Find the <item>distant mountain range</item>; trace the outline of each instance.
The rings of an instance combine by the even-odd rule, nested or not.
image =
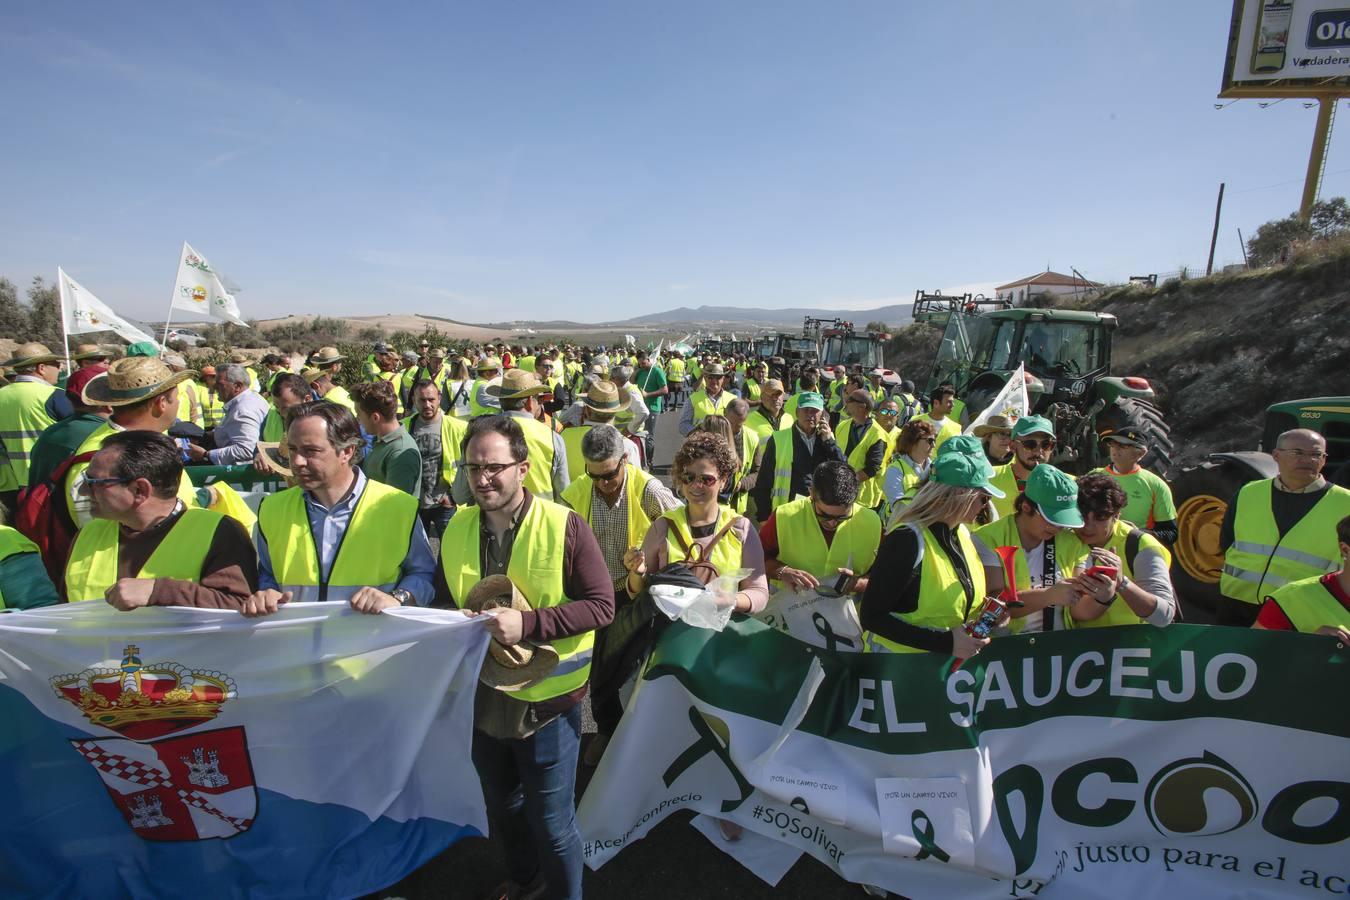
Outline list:
[[[737,325],[761,328],[784,324],[793,329],[802,328],[802,317],[838,318],[863,327],[867,322],[882,321],[893,327],[912,321],[913,304],[897,304],[874,309],[811,309],[804,306],[790,306],[786,309],[758,309],[751,306],[682,306],[662,312],[607,322],[543,321],[490,322],[482,328],[512,328],[527,325],[537,331],[564,329],[568,331],[591,328],[659,328],[665,325]]]
[[[696,308],[683,307],[637,317],[612,323],[616,325],[655,325],[681,323],[726,324],[790,325],[798,328],[806,316],[830,319],[838,318],[853,322],[860,327],[871,321],[881,321],[892,326],[902,325],[912,321],[912,304],[904,303],[866,310],[833,310],[806,308],[792,308],[770,309],[704,305]]]

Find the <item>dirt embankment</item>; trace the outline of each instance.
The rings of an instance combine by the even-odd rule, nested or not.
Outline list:
[[[1120,321],[1113,340],[1112,374],[1145,376],[1158,391],[1181,462],[1189,465],[1216,451],[1256,448],[1266,407],[1274,402],[1307,397],[1350,394],[1350,251],[1285,268],[1174,282],[1156,288],[1117,288],[1075,307],[1113,313]],[[887,360],[923,387],[930,372],[939,339],[938,329],[916,325],[900,332]]]

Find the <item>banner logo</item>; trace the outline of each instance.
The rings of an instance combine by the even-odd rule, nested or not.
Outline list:
[[[1236,769],[1212,752],[1206,751],[1201,757],[1181,760],[1162,768],[1147,785],[1144,801],[1146,813],[1152,826],[1163,836],[1209,836],[1231,832],[1251,822],[1259,812],[1259,803],[1251,786]],[[1231,798],[1236,810],[1236,818],[1212,819],[1207,796],[1209,791],[1219,791]]]

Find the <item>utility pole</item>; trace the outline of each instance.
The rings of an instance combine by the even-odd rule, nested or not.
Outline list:
[[[1244,259],[1244,265],[1250,269],[1250,262],[1244,238],[1239,227],[1237,231],[1240,246]]]
[[[1225,183],[1221,183],[1219,189],[1213,226],[1211,244],[1208,259],[1206,273],[1207,278],[1212,273],[1216,246],[1220,222],[1221,211],[1225,186]]]

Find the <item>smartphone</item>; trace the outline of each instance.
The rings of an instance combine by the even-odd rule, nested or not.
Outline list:
[[[852,576],[847,574],[841,574],[841,575],[834,585],[834,590],[837,594],[842,595],[846,593],[849,581]]]
[[[1114,580],[1118,574],[1118,568],[1113,566],[1105,566],[1095,565],[1087,568],[1084,574],[1089,575],[1100,575]]]

